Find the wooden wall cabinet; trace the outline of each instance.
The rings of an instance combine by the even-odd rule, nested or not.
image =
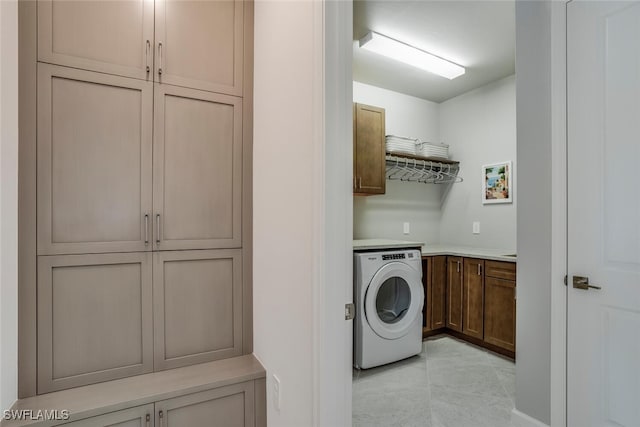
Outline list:
[[[353,158],[354,182],[354,194],[359,195],[385,194],[386,187],[385,110],[381,108],[355,103],[353,108],[354,124]]]
[[[463,328],[463,257],[447,257],[447,310],[446,327],[455,331],[462,332]]]
[[[463,287],[463,325],[462,332],[465,334],[475,338],[482,339],[484,332],[483,326],[484,312],[484,260],[469,258],[464,258]]]
[[[43,0],[38,2],[38,61],[139,79],[239,96],[243,96],[244,38],[244,7],[246,2],[241,0],[209,1],[144,0],[89,2],[79,2],[64,0]]]
[[[484,341],[515,352],[516,338],[516,297],[515,293],[516,287],[516,265],[512,263],[493,261],[486,261],[485,274],[485,299],[484,322]]]

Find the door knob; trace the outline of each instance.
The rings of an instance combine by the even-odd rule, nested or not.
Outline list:
[[[588,290],[589,288],[596,289],[601,289],[601,287],[600,286],[592,285],[589,284],[589,279],[588,277],[578,276],[573,276],[573,287],[579,289]]]

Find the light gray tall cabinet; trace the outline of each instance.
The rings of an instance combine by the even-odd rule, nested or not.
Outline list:
[[[79,1],[41,0],[36,3],[32,37],[37,47],[35,120],[38,141],[26,164],[35,166],[35,215],[25,214],[20,236],[30,236],[24,225],[33,217],[37,244],[22,243],[22,265],[30,251],[37,260],[37,277],[34,285],[25,274],[24,294],[37,296],[20,302],[35,318],[35,329],[22,325],[27,337],[22,349],[37,348],[36,366],[21,366],[21,385],[36,377],[35,391],[39,394],[251,353],[251,223],[252,1],[235,0],[176,1],[172,0]],[[28,16],[22,20],[29,29]]]

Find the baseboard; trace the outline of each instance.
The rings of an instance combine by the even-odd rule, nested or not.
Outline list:
[[[514,408],[512,411],[511,422],[511,427],[549,427],[549,426],[521,412]]]

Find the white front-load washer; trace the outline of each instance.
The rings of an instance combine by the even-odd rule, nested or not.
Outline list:
[[[354,298],[356,309],[356,315],[354,325],[354,367],[365,369],[401,360],[420,353],[422,349],[422,310],[424,302],[424,294],[422,282],[421,254],[419,250],[403,249],[372,252],[354,253]]]

